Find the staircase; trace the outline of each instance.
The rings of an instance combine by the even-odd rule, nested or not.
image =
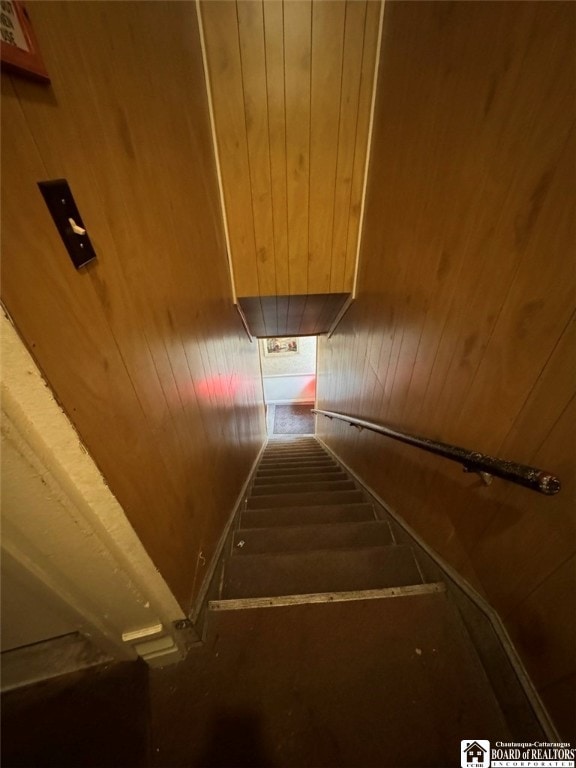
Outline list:
[[[312,436],[272,440],[264,451],[246,504],[233,537],[231,554],[227,563],[220,598],[224,600],[261,598],[374,590],[422,585],[423,580],[411,547],[394,541],[388,522],[376,518],[374,507],[365,495]]]
[[[417,768],[460,766],[461,739],[515,740],[544,737],[526,702],[517,694],[510,670],[486,631],[479,646],[450,585],[448,574],[430,565],[428,554],[371,498],[312,436],[271,438],[264,451],[232,533],[215,594],[210,601],[203,649],[187,661],[186,687],[195,694],[180,701],[186,720],[186,750],[170,754],[170,743],[162,744],[158,764],[263,766]],[[182,681],[182,672],[176,670],[174,680]]]

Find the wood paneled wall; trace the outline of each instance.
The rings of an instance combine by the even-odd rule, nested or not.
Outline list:
[[[52,82],[51,87],[2,75],[2,298],[19,331],[161,573],[185,609],[198,590],[220,534],[264,436],[263,411],[257,345],[250,344],[233,307],[219,199],[196,11],[194,3],[54,2],[30,4],[30,13]],[[80,271],[74,270],[36,185],[39,180],[67,177],[99,259]]]
[[[352,414],[441,440],[550,469],[564,481],[561,494],[550,499],[497,479],[489,488],[451,463],[346,425],[319,418],[320,435],[447,560],[485,594],[502,615],[537,686],[565,738],[574,738],[574,686],[576,678],[575,557],[575,408],[576,374],[574,193],[575,119],[574,36],[576,7],[572,3],[390,2],[386,6],[358,298],[333,337],[319,342],[318,407]]]
[[[354,277],[381,4],[375,0],[286,0],[279,2],[210,0],[200,3],[207,58],[236,290],[239,296],[267,296],[351,291]]]

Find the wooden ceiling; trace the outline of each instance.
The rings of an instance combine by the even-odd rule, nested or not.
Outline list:
[[[381,8],[381,0],[254,0],[248,1],[204,0],[200,5],[207,69],[213,108],[214,128],[236,292],[237,296],[268,296],[352,291],[360,225]]]

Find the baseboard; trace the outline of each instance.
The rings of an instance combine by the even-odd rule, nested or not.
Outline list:
[[[309,399],[289,399],[285,400],[273,400],[267,401],[267,405],[308,405],[313,406],[314,402]]]
[[[223,557],[225,546],[231,535],[233,523],[245,501],[257,467],[268,441],[266,437],[255,459],[233,507],[231,513],[216,547],[214,555],[208,567],[199,592],[191,611],[189,617],[199,641],[203,641],[204,633],[205,617],[211,589],[217,579],[215,579],[223,564]]]
[[[352,469],[316,434],[316,439],[351,476],[388,516],[392,524],[407,537],[408,542],[419,548],[423,557],[420,564],[423,568],[427,577],[435,581],[444,580],[484,666],[487,675],[505,715],[514,719],[521,733],[524,722],[529,730],[530,723],[530,710],[542,730],[542,734],[549,742],[559,742],[561,739],[498,613],[466,580],[420,537],[418,533],[407,524],[404,519],[364,482],[360,476]]]

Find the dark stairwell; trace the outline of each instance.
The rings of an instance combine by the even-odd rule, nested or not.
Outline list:
[[[186,660],[174,666],[147,671],[142,662],[101,668],[12,692],[3,699],[5,733],[4,766],[151,765],[158,768],[181,766],[385,766],[390,767],[459,766],[461,740],[520,741],[549,739],[501,643],[471,599],[397,520],[313,436],[270,438],[254,473],[211,582],[202,642],[192,647]],[[27,738],[31,717],[37,737]]]
[[[495,653],[486,670],[482,660],[489,648],[477,649],[447,580],[434,579],[426,554],[413,545],[382,509],[313,437],[271,439],[260,460],[248,496],[230,535],[206,621],[205,645],[178,667],[152,672],[154,765],[285,766],[458,766],[462,737],[507,741],[513,738],[544,737],[534,717],[518,706],[518,691],[495,692],[490,680],[496,664],[503,683],[507,672]]]

